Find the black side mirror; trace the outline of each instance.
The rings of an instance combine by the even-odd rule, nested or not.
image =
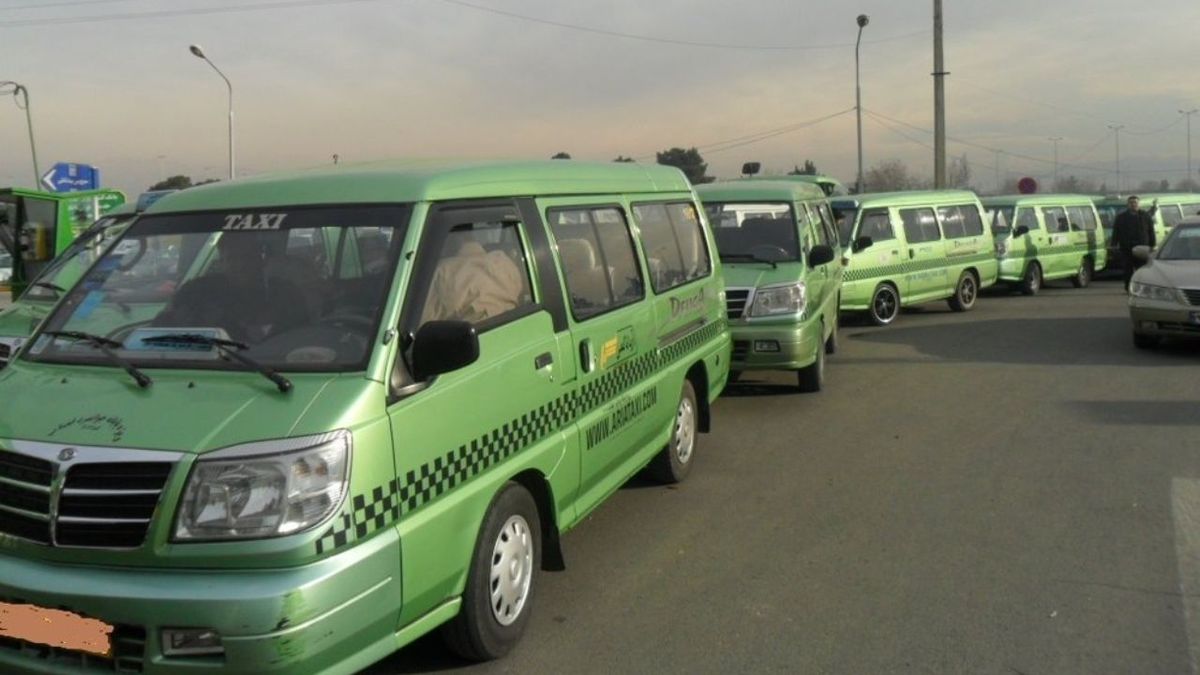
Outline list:
[[[851,248],[852,252],[857,253],[870,247],[873,245],[873,240],[867,236],[861,236],[853,241]]]
[[[412,354],[413,376],[416,381],[423,382],[435,376],[460,369],[477,361],[480,355],[478,335],[474,326],[466,321],[431,321],[422,325],[418,330],[413,341]]]
[[[1013,236],[1014,238],[1023,236],[1029,233],[1029,228],[1026,226],[1018,226],[1013,232]]]
[[[814,245],[808,254],[809,267],[816,267],[831,262],[835,257],[833,248],[828,245]]]

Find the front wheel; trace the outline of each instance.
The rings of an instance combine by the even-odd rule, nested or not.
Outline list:
[[[484,519],[470,567],[459,614],[443,627],[442,634],[449,647],[463,658],[474,661],[485,661],[503,657],[519,641],[528,623],[538,572],[541,566],[541,524],[536,504],[527,489],[515,482],[508,482],[494,500]]]
[[[1034,296],[1040,291],[1043,283],[1043,279],[1042,270],[1038,262],[1034,261],[1027,266],[1025,275],[1020,285],[1020,289],[1023,295]]]
[[[969,271],[965,271],[961,274],[955,289],[954,295],[948,299],[948,303],[951,309],[956,312],[964,312],[973,308],[978,296],[978,283],[974,275]]]
[[[797,374],[799,391],[803,393],[816,393],[822,391],[825,373],[825,362],[826,350],[819,346],[816,350],[816,359],[813,364],[799,370]]]
[[[1094,275],[1093,265],[1090,259],[1085,259],[1081,262],[1076,274],[1071,280],[1074,288],[1086,288],[1090,283]]]
[[[839,348],[839,340],[838,335],[840,319],[835,312],[833,324],[833,328],[829,337],[824,344],[825,353],[831,355],[836,354]]]
[[[683,481],[690,471],[697,441],[699,410],[694,386],[685,377],[676,414],[671,426],[671,436],[666,447],[657,455],[648,467],[652,477],[665,484],[675,484]]]
[[[894,286],[885,283],[877,286],[871,300],[870,315],[872,322],[879,326],[885,326],[894,322],[898,316],[900,309],[900,298],[898,292]]]

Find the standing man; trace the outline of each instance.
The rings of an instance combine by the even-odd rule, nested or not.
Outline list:
[[[1135,195],[1128,198],[1127,209],[1116,217],[1113,228],[1113,245],[1120,250],[1123,265],[1125,290],[1128,291],[1133,273],[1144,264],[1134,258],[1132,250],[1135,246],[1146,245],[1153,249],[1157,245],[1154,224],[1154,217],[1157,211],[1157,198],[1149,211],[1139,210],[1139,198]]]

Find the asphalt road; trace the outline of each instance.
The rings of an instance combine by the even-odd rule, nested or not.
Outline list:
[[[1200,348],[1193,345],[1140,353],[1132,347],[1124,294],[1115,282],[1100,282],[1081,292],[1058,282],[1036,298],[989,294],[970,313],[954,314],[941,303],[905,313],[893,327],[842,326],[842,350],[829,364],[827,390],[815,395],[794,394],[785,375],[754,377],[727,392],[714,409],[715,432],[704,437],[689,481],[672,490],[636,478],[565,538],[568,571],[542,575],[533,619],[523,642],[504,661],[472,666],[451,657],[432,635],[366,671],[375,675],[464,669],[469,673],[764,672],[813,673],[1195,673],[1189,639],[1200,648],[1200,626],[1189,626],[1186,609],[1200,622]]]

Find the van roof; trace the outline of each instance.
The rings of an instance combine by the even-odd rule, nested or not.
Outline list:
[[[1050,205],[1093,205],[1094,199],[1086,195],[1062,193],[1058,194],[1049,193],[1047,194],[1023,194],[982,197],[981,201],[984,206]]]
[[[825,193],[816,183],[786,180],[746,179],[738,179],[711,183],[696,186],[696,191],[701,200],[724,201],[795,200],[826,199]]]
[[[1161,193],[1134,193],[1101,196],[1094,198],[1095,203],[1107,205],[1116,204],[1125,205],[1130,196],[1138,196],[1141,203],[1146,204],[1156,199],[1162,202],[1174,204],[1179,203],[1185,203],[1200,202],[1200,193]]]
[[[153,213],[311,204],[366,203],[394,203],[515,196],[675,192],[690,192],[690,185],[683,173],[674,167],[628,163],[583,162],[572,160],[517,161],[474,161],[409,160],[335,166],[258,176],[186,189],[164,197],[146,210]]]
[[[853,204],[860,208],[879,207],[903,207],[936,204],[961,203],[965,200],[971,202],[978,200],[978,196],[972,191],[962,190],[930,190],[926,191],[909,191],[870,193],[836,197],[830,200],[836,204]]]

